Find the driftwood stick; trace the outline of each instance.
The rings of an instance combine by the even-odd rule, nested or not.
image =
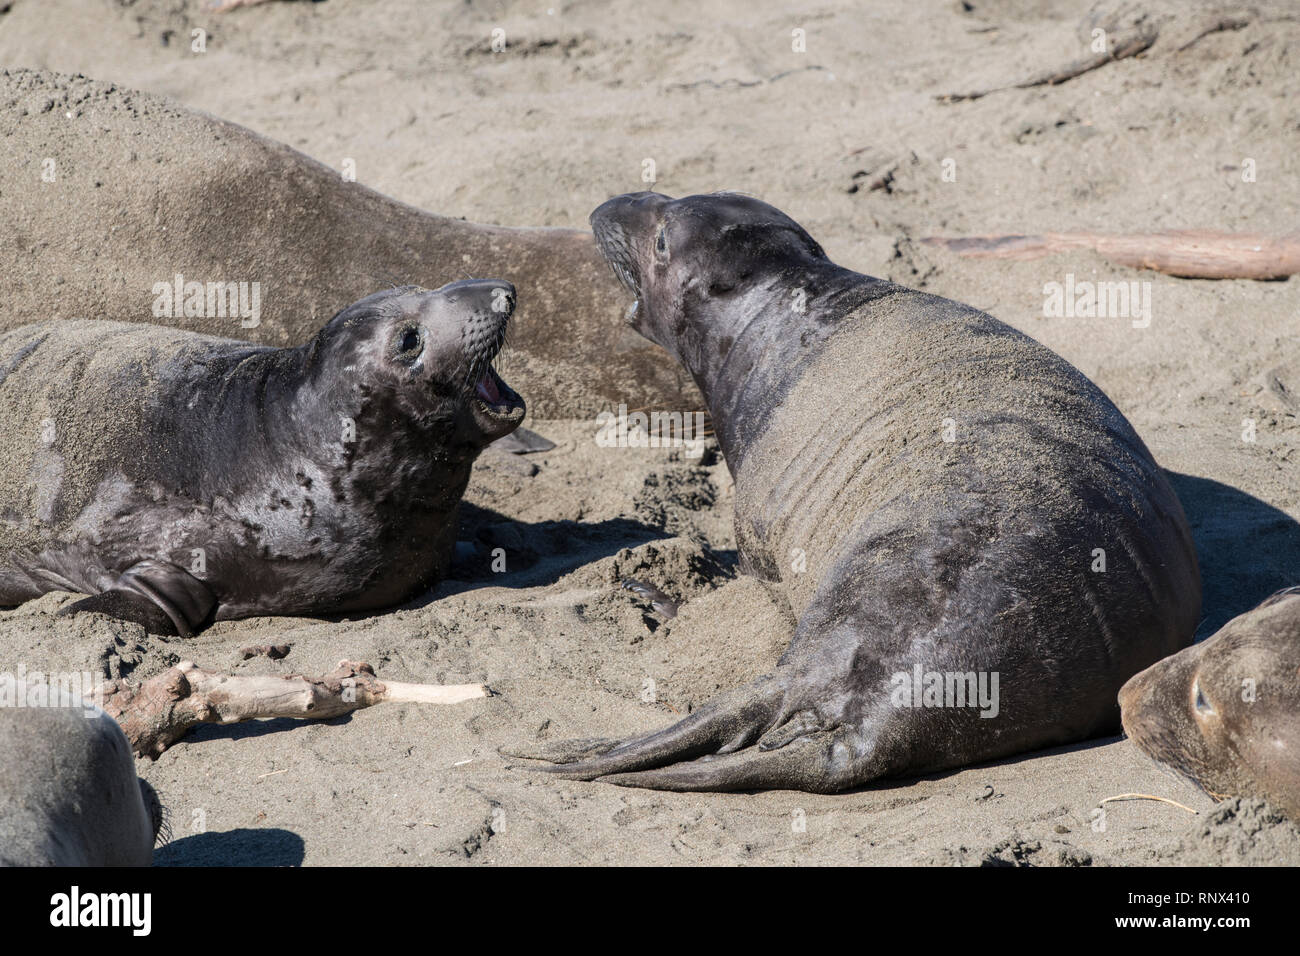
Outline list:
[[[1135,268],[1152,270],[1180,277],[1220,279],[1278,279],[1300,272],[1300,235],[1274,236],[1228,233],[1200,230],[1181,230],[1120,235],[1081,232],[1075,233],[1046,233],[1035,235],[989,235],[957,238],[925,237],[922,243],[946,248],[964,257],[1029,260],[1072,249],[1090,249],[1113,261]]]
[[[327,719],[385,701],[452,704],[489,695],[486,685],[426,685],[378,680],[369,664],[342,661],[333,673],[319,677],[227,675],[205,671],[187,660],[139,685],[114,679],[97,690],[96,702],[122,725],[136,755],[156,758],[199,723],[229,724],[259,718]]]

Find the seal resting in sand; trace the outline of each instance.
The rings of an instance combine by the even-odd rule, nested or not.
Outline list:
[[[1247,613],[1238,616],[1206,640],[1154,664],[1124,683],[1119,695],[1125,733],[1149,756],[1192,780],[1217,801],[1232,796],[1263,798],[1294,821],[1300,821],[1300,589],[1300,585],[1278,592]]]
[[[137,777],[130,746],[120,726],[102,710],[59,687],[16,680],[0,676],[0,831],[0,866],[146,866],[151,863],[153,847],[164,817],[154,789]]]
[[[668,729],[627,741],[578,741],[541,753],[569,777],[674,790],[799,789],[831,793],[881,778],[935,771],[1114,732],[1120,723],[1115,694],[1128,676],[1191,641],[1200,611],[1200,583],[1192,537],[1178,498],[1130,424],[1093,383],[1046,347],[972,307],[837,267],[800,225],[766,203],[728,193],[683,198],[643,192],[611,199],[591,215],[597,243],[637,300],[631,324],[687,367],[705,398],[735,486],[735,530],[743,569],[777,584],[798,624],[775,672],[714,699]]]
[[[141,623],[153,632],[190,634],[212,620],[267,615],[361,612],[393,605],[436,583],[445,573],[454,544],[458,508],[474,459],[485,446],[513,430],[524,416],[524,403],[492,369],[515,304],[514,286],[498,280],[459,281],[432,292],[409,287],[372,294],[338,313],[310,342],[295,348],[273,348],[147,325],[86,321],[47,321],[0,334],[0,430],[7,453],[0,465],[0,604],[12,605],[54,589],[92,594],[63,611],[99,611]]]
[[[432,286],[467,277],[508,276],[525,294],[512,325],[510,379],[539,418],[584,418],[626,403],[633,408],[700,409],[700,398],[684,373],[661,350],[618,324],[623,296],[586,229],[508,227],[477,223],[414,208],[367,187],[364,163],[357,180],[255,132],[159,96],[77,76],[14,68],[0,73],[0,139],[11,157],[28,157],[32,163],[0,162],[0,217],[13,241],[0,243],[0,273],[5,276],[6,308],[0,314],[0,332],[38,317],[142,321],[280,347],[307,342],[338,307],[390,282]],[[161,299],[158,291],[179,279],[181,286],[237,290],[230,307],[192,308],[190,292]],[[478,149],[477,139],[440,143],[442,150]],[[52,180],[39,178],[46,163]]]

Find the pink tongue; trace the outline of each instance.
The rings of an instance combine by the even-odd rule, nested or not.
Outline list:
[[[486,372],[481,380],[476,384],[476,394],[490,404],[499,404],[501,401],[501,396],[494,379],[490,372]]]

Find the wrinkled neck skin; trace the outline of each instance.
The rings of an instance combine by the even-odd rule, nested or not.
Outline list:
[[[422,418],[399,406],[393,392],[369,390],[357,376],[312,352],[310,343],[295,349],[248,348],[205,360],[203,375],[206,380],[217,366],[223,366],[218,397],[203,404],[191,402],[184,380],[180,381],[169,428],[186,436],[203,435],[207,449],[193,449],[207,467],[175,475],[181,486],[189,485],[200,500],[271,496],[277,479],[284,485],[310,489],[318,509],[328,500],[362,506],[369,512],[411,510],[409,531],[418,534],[421,516],[437,521],[454,511],[460,495],[447,490],[463,488],[480,449],[467,435],[460,443],[446,440],[455,424],[434,417]]]
[[[690,372],[705,399],[723,455],[734,475],[769,416],[801,373],[801,362],[862,303],[898,287],[827,262],[807,263],[759,283],[734,297],[703,298],[685,307],[686,325],[676,344],[676,356]],[[795,289],[804,290],[803,311],[796,311]],[[867,375],[870,369],[854,369],[846,374]]]

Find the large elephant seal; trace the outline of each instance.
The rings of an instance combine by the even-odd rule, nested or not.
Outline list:
[[[92,594],[67,610],[98,610],[141,623],[153,631],[189,634],[211,620],[261,615],[364,612],[398,603],[441,579],[449,563],[457,527],[457,511],[474,459],[485,446],[517,427],[525,405],[492,368],[514,306],[514,288],[501,280],[458,281],[435,291],[403,288],[373,294],[340,311],[309,343],[291,349],[260,346],[148,325],[68,320],[28,325],[0,335],[0,432],[7,452],[0,464],[0,604],[14,604],[56,588]]]
[[[1192,538],[1178,499],[1132,427],[1094,384],[1049,349],[972,307],[855,273],[834,264],[800,225],[769,205],[734,193],[672,198],[644,192],[611,199],[590,217],[599,246],[637,300],[632,325],[681,360],[703,393],[735,485],[735,530],[743,568],[778,584],[798,623],[776,672],[716,698],[679,723],[636,740],[561,745],[549,755],[571,763],[554,769],[573,777],[676,790],[779,788],[834,792],[882,777],[919,774],[1108,733],[1118,729],[1117,689],[1131,674],[1189,643],[1199,617],[1200,585]]]
[[[1291,587],[1272,596],[1252,610],[1233,619],[1210,638],[1158,662],[1133,677],[1119,690],[1124,731],[1143,752],[1192,780],[1216,800],[1232,796],[1264,798],[1295,821],[1300,821],[1300,587]]]
[[[152,788],[137,777],[129,743],[119,725],[99,708],[55,685],[15,680],[10,674],[0,676],[0,832],[0,866],[148,866],[162,820],[162,809]]]
[[[512,331],[510,379],[529,401],[534,418],[588,418],[619,404],[673,410],[698,409],[701,400],[687,377],[663,351],[618,325],[624,298],[585,229],[499,227],[430,214],[365,187],[366,167],[352,171],[340,156],[332,169],[279,142],[161,97],[82,77],[19,69],[0,72],[0,136],[7,159],[0,166],[1,275],[5,306],[0,318],[0,331],[40,317],[143,321],[280,347],[307,342],[340,305],[390,283],[435,287],[465,277],[507,276],[526,294]],[[177,280],[181,286],[219,284],[241,294],[236,306],[197,307],[195,297],[165,293]],[[468,139],[429,147],[453,151],[485,147]]]

